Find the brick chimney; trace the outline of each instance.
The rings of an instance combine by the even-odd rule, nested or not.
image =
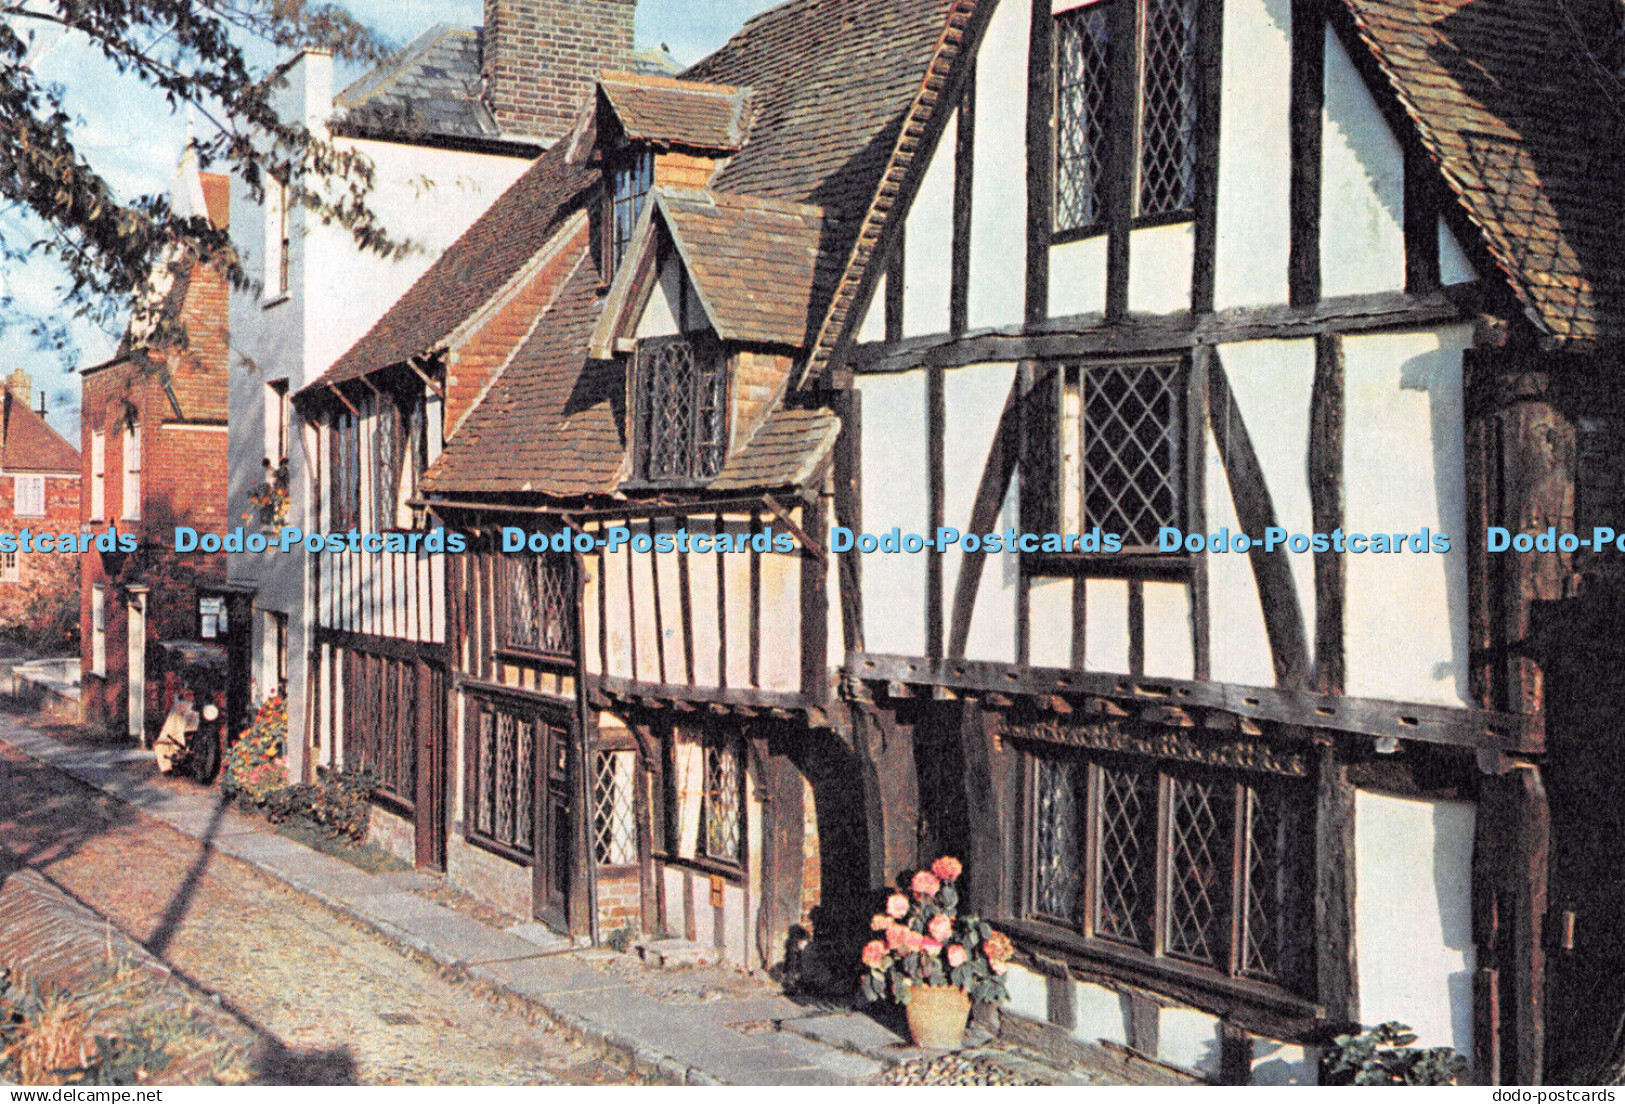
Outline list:
[[[5,391],[9,393],[17,400],[27,407],[32,397],[32,383],[30,374],[25,369],[17,368],[5,378],[4,385]]]
[[[485,97],[504,135],[528,137],[551,143],[566,135],[601,70],[631,68],[636,0],[485,0],[482,69]]]

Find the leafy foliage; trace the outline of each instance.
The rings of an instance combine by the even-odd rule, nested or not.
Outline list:
[[[315,825],[328,839],[341,839],[358,844],[365,841],[369,829],[371,798],[381,782],[378,772],[368,769],[357,771],[336,771],[319,767],[317,784],[296,784],[285,787],[269,795],[264,803],[267,818],[275,825],[303,819]]]
[[[1390,1021],[1357,1034],[1338,1035],[1323,1059],[1324,1083],[1334,1085],[1408,1085],[1431,1086],[1456,1085],[1468,1070],[1465,1058],[1449,1047],[1411,1048],[1417,1037],[1406,1024]]]
[[[43,655],[72,655],[80,650],[80,618],[78,586],[44,585],[33,591],[20,615],[0,630],[0,635],[25,648]]]
[[[280,526],[287,516],[290,502],[289,477],[289,461],[284,459],[274,466],[269,458],[263,461],[267,479],[249,487],[247,493],[251,509],[242,515],[242,521],[263,526]]]
[[[959,860],[944,855],[928,869],[915,872],[907,884],[908,892],[892,892],[870,923],[878,937],[864,946],[861,956],[866,970],[861,981],[861,992],[870,1002],[888,999],[907,1006],[912,986],[954,986],[966,992],[974,1002],[993,1003],[1009,999],[1002,974],[1014,950],[1008,938],[975,915],[960,915],[957,882],[962,870]]]
[[[36,220],[20,235],[17,220],[0,221],[0,258],[15,260],[35,251],[53,257],[64,266],[78,311],[106,322],[125,305],[137,306],[132,331],[158,335],[161,298],[146,293],[157,265],[185,273],[197,262],[215,266],[243,287],[248,282],[225,233],[200,213],[178,214],[164,196],[121,199],[76,144],[63,87],[43,81],[29,61],[38,36],[64,32],[100,53],[119,72],[158,90],[173,109],[189,108],[214,125],[195,145],[203,169],[217,164],[238,174],[258,200],[269,178],[288,184],[288,202],[347,229],[361,248],[395,256],[408,248],[390,239],[365,201],[374,176],[366,158],[311,131],[301,119],[283,121],[272,107],[281,72],[263,72],[250,61],[254,39],[280,49],[321,48],[350,59],[375,59],[382,51],[370,32],[335,5],[304,0],[0,0],[0,201]],[[38,233],[42,241],[19,240]]]

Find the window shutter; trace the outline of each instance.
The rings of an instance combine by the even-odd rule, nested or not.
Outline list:
[[[1059,421],[1063,372],[1060,365],[1051,363],[1035,365],[1031,385],[1022,399],[1020,422],[1021,522],[1025,531],[1039,533],[1057,532],[1061,523],[1060,497],[1061,484]]]

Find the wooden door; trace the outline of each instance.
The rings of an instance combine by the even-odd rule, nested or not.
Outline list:
[[[446,840],[447,828],[446,795],[448,768],[446,681],[443,670],[419,659],[415,664],[416,718],[415,733],[401,733],[402,741],[415,740],[415,791],[413,808],[415,861],[418,868],[442,871],[446,868]]]
[[[545,715],[537,719],[534,746],[538,761],[533,777],[537,779],[534,826],[537,833],[533,869],[533,910],[536,918],[558,931],[568,931],[568,893],[572,868],[573,823],[571,817],[569,770],[570,726]]]

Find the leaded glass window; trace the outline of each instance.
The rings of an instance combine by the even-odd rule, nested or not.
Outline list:
[[[722,355],[712,344],[683,338],[643,340],[638,346],[641,473],[649,482],[687,482],[711,478],[720,471],[727,452],[727,377]]]
[[[1185,374],[1182,363],[1128,362],[1078,365],[1070,367],[1061,401],[1059,456],[1062,478],[1057,489],[1063,496],[1060,518],[1066,532],[1094,528],[1120,535],[1126,551],[1155,549],[1161,526],[1183,527],[1186,506],[1184,498]]]
[[[574,600],[568,555],[562,553],[528,554],[505,555],[501,560],[504,585],[499,605],[498,643],[504,648],[542,655],[567,657],[571,649]]]
[[[1196,65],[1197,0],[1146,0],[1141,72],[1140,175],[1138,214],[1142,216],[1164,216],[1188,211],[1194,207],[1196,172],[1196,118],[1197,114]]]
[[[602,866],[623,866],[636,864],[638,858],[634,795],[635,775],[637,755],[631,751],[601,752],[597,754],[594,799],[594,837],[596,862]]]
[[[478,708],[468,750],[468,787],[465,800],[465,827],[470,836],[516,858],[529,859],[535,854],[534,825],[536,744],[539,726],[534,717],[482,702]]]
[[[648,151],[639,151],[624,155],[610,171],[609,254],[609,269],[611,274],[618,269],[635,230],[654,179],[654,154]]]
[[[1054,229],[1058,232],[1085,230],[1104,219],[1103,189],[1109,125],[1110,5],[1101,1],[1056,16],[1056,128]]]
[[[742,829],[743,775],[739,743],[731,740],[707,742],[705,749],[706,784],[702,814],[706,856],[728,862],[738,862],[741,857]]]
[[[1309,833],[1312,792],[1301,781],[1046,747],[1030,751],[1032,795],[1027,907],[1034,918],[1151,958],[1170,958],[1218,973],[1302,990],[1313,937],[1307,890],[1314,844]]]

